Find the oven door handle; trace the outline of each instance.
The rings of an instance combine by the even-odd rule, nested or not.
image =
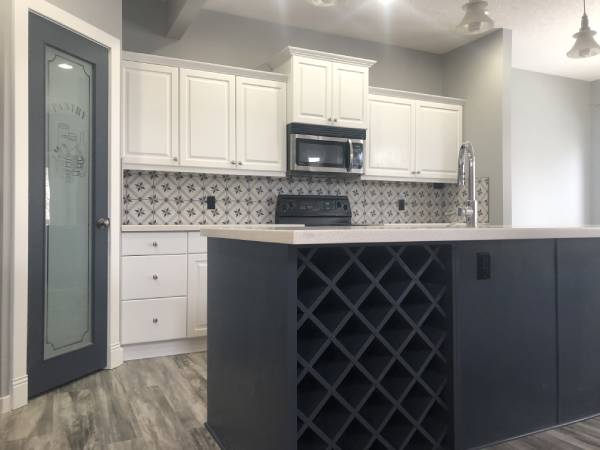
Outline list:
[[[349,148],[349,155],[348,160],[347,171],[350,172],[352,171],[352,167],[354,159],[354,149],[352,139],[349,138],[348,140]]]

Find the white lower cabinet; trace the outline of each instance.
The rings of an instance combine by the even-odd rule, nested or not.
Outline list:
[[[148,357],[194,351],[189,343],[199,341],[191,339],[206,336],[207,332],[207,239],[198,232],[129,232],[122,234],[121,281],[121,299],[122,311],[121,334],[127,360],[128,348],[136,357]],[[139,346],[152,343],[151,347],[144,346],[140,351]],[[176,254],[163,254],[170,251]]]
[[[161,255],[157,256],[127,256],[122,258],[122,269],[121,298],[124,300],[163,297],[185,296],[187,291],[187,255]]]
[[[123,302],[122,313],[122,344],[142,343],[178,339],[187,337],[186,323],[187,303],[185,296],[176,298],[170,298],[135,300]]]
[[[188,256],[188,299],[187,330],[188,336],[204,336],[207,332],[207,254],[193,254]]]

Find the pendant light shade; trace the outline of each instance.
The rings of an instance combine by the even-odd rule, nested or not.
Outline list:
[[[488,3],[487,1],[477,0],[470,0],[463,7],[465,14],[464,18],[457,27],[457,30],[465,34],[477,34],[485,32],[494,28],[494,22],[490,17],[487,9]]]
[[[587,58],[600,54],[600,46],[595,39],[596,32],[592,30],[589,25],[589,20],[586,11],[586,5],[584,0],[584,13],[581,20],[581,27],[580,31],[573,35],[576,40],[571,50],[567,54],[568,57],[573,58]]]
[[[314,6],[319,7],[330,7],[335,6],[338,4],[338,0],[305,0],[309,3]]]

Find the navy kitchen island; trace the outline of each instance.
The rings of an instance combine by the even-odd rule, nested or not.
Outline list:
[[[245,227],[236,230],[208,229],[210,262],[208,270],[208,428],[224,450],[335,449],[459,449],[476,448],[600,413],[600,297],[597,293],[600,268],[600,229],[535,230],[496,228],[349,227],[321,229]]]

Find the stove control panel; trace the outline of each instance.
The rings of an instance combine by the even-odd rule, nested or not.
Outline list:
[[[344,219],[344,223],[350,223],[352,214],[350,204],[347,196],[330,196],[308,195],[279,195],[277,199],[276,212],[276,223],[300,223],[311,224],[302,219],[310,217],[319,218],[319,224],[328,225],[327,220],[330,219],[332,225],[340,224],[340,219]],[[299,219],[294,222],[294,218]]]

